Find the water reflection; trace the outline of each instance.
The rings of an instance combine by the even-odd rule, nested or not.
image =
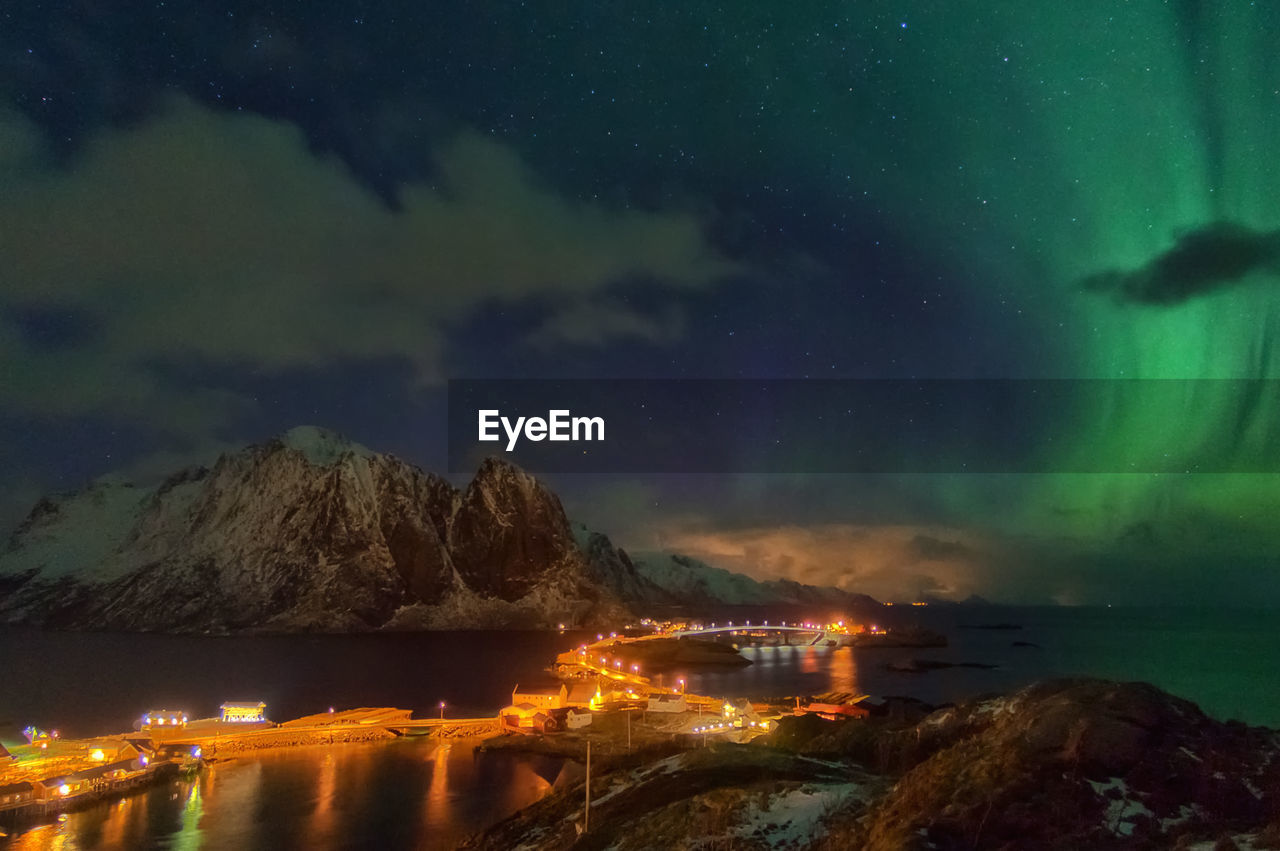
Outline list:
[[[204,813],[201,783],[191,782],[186,785],[186,801],[181,813],[179,830],[173,838],[172,847],[181,851],[192,851],[201,847],[201,833],[200,824]],[[131,798],[121,802],[131,804],[136,800]]]
[[[156,702],[194,707],[217,705],[228,693],[264,695],[279,719],[339,703],[350,705],[400,705],[430,714],[449,683],[450,704],[472,702],[474,715],[491,714],[509,700],[511,683],[541,671],[550,657],[583,637],[532,633],[468,634],[468,655],[452,652],[459,639],[449,634],[221,639],[0,631],[0,645],[18,663],[6,666],[0,717],[60,726],[72,735],[125,729],[141,708]],[[175,782],[0,841],[0,849],[82,849],[106,847],[318,848],[359,844],[382,848],[444,848],[546,793],[558,763],[474,753],[471,743],[402,740],[383,744],[338,746],[250,756],[218,764],[193,780]],[[950,637],[948,648],[853,649],[749,646],[742,651],[754,664],[733,670],[669,671],[659,678],[669,686],[684,677],[690,691],[715,696],[781,697],[839,691],[910,695],[935,703],[1009,689],[1044,676],[1090,675],[1147,680],[1197,701],[1214,715],[1280,727],[1280,680],[1270,674],[1280,665],[1280,622],[1265,613],[1188,614],[1150,610],[999,610],[989,613],[941,608],[909,614]],[[997,664],[995,669],[954,668],[907,675],[886,666],[917,658]],[[131,670],[131,674],[81,700],[85,670]],[[1020,632],[959,628],[962,623],[1007,622],[1024,624]],[[405,659],[424,660],[429,669],[405,677]]]
[[[449,818],[449,766],[453,743],[447,740],[439,744],[430,758],[431,769],[430,782],[426,796],[425,820],[427,824],[438,824],[447,822]]]
[[[171,781],[130,798],[103,803],[0,842],[4,850],[39,851],[142,847],[195,848],[335,848],[357,844],[362,847],[442,849],[455,847],[464,837],[543,797],[559,769],[559,760],[476,753],[474,740],[438,741],[421,738],[378,743],[263,752],[215,763],[194,778]]]
[[[854,649],[849,647],[843,647],[833,651],[830,655],[829,678],[831,689],[836,692],[859,693],[856,655]]]
[[[819,672],[817,656],[818,652],[815,648],[810,646],[804,649],[800,667],[801,672],[807,674],[813,674]]]
[[[308,826],[308,847],[323,847],[323,843],[331,836],[334,828],[334,819],[335,799],[337,792],[337,761],[331,751],[326,751],[320,763],[316,786],[315,800]]]
[[[860,682],[857,649],[784,645],[778,646],[741,647],[741,654],[752,663],[749,667],[726,670],[691,670],[668,672],[667,680],[671,682],[684,677],[689,691],[714,696],[744,696],[756,699],[802,694],[818,694],[835,691],[860,693],[868,689],[867,684]]]

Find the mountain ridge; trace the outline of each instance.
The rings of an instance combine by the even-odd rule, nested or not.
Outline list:
[[[464,488],[388,454],[378,453],[327,429],[305,426],[220,457],[212,465],[180,469],[154,486],[139,486],[111,474],[77,491],[42,498],[14,531],[0,557],[0,622],[56,628],[211,633],[513,627],[593,626],[619,622],[643,608],[689,604],[791,603],[807,595],[809,602],[829,600],[838,589],[816,589],[782,581],[762,583],[687,559],[683,578],[634,561],[603,534],[569,522],[558,497],[537,479],[501,459],[487,458]],[[708,575],[736,579],[708,585]]]

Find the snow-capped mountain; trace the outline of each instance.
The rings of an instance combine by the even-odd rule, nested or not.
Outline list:
[[[349,631],[382,628],[424,628],[574,624],[610,619],[625,611],[609,584],[596,580],[555,495],[522,471],[497,460],[487,460],[463,491],[390,455],[376,453],[323,429],[303,426],[267,443],[222,456],[212,468],[187,469],[148,489],[113,478],[99,479],[80,492],[41,501],[14,534],[0,560],[0,621],[73,628],[223,632],[249,629]],[[613,580],[621,587],[638,581],[623,566]]]
[[[664,552],[635,554],[630,560],[640,579],[657,588],[670,600],[690,607],[737,606],[809,607],[817,606],[856,609],[881,605],[872,597],[832,587],[812,586],[785,579],[759,580],[710,565],[688,556]]]
[[[114,476],[101,477],[80,491],[40,500],[0,554],[0,622],[63,628],[201,632],[410,629],[616,624],[630,615],[675,606],[846,604],[869,598],[780,580],[761,582],[677,555],[651,554],[634,561],[602,534],[569,522],[556,495],[523,471],[498,459],[487,459],[464,490],[387,454],[377,453],[325,429],[302,426],[263,444],[221,456],[213,466],[184,469],[154,487],[141,487]]]

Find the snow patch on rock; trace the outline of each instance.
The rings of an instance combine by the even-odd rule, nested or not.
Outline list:
[[[329,466],[351,453],[363,458],[372,458],[375,453],[335,431],[318,426],[304,425],[288,430],[278,438],[284,446],[302,453],[309,463],[316,466]]]

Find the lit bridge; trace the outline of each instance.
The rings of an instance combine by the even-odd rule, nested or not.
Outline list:
[[[807,644],[814,645],[826,638],[827,632],[823,627],[813,627],[782,625],[762,625],[737,625],[721,626],[698,629],[677,630],[662,634],[669,637],[678,637],[733,633],[740,633],[757,634],[762,632],[795,633],[814,634],[813,639]]]

